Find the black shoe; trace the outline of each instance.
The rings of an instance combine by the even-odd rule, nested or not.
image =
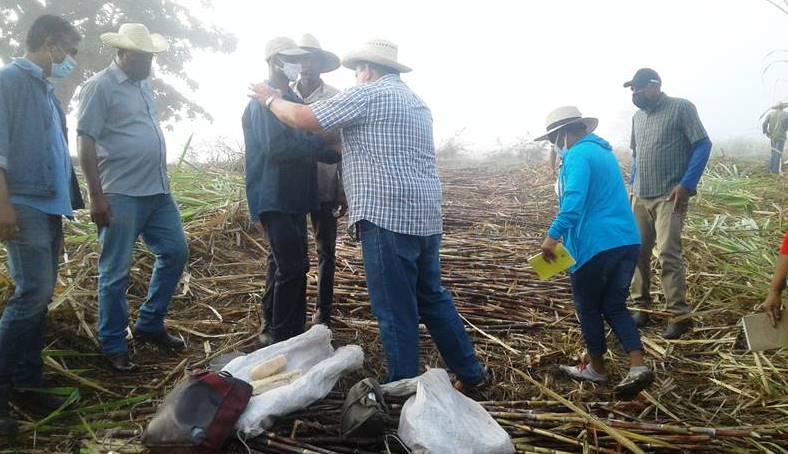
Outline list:
[[[185,350],[185,344],[182,338],[171,335],[165,330],[154,333],[136,330],[134,332],[134,338],[141,342],[151,343],[164,350],[170,350],[178,352]]]
[[[687,319],[674,323],[669,323],[664,333],[663,334],[663,338],[669,340],[673,340],[681,338],[683,335],[691,330],[693,326],[693,323],[691,319]]]
[[[12,394],[12,401],[17,405],[37,416],[45,416],[61,408],[66,402],[67,398],[47,392],[47,388],[24,388],[20,389],[15,389]]]
[[[137,370],[138,366],[131,361],[128,353],[121,353],[113,355],[107,356],[108,362],[109,360],[111,366],[115,371],[125,373],[132,372]]]
[[[632,318],[635,323],[636,327],[641,328],[647,325],[650,319],[649,315],[647,313],[638,311],[632,314]]]
[[[4,388],[0,393],[0,437],[10,437],[16,435],[18,431],[18,425],[16,420],[11,417],[9,409],[9,395],[8,388]]]

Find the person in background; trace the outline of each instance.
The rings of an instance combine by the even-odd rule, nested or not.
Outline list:
[[[766,299],[763,305],[763,308],[767,314],[773,326],[777,326],[777,322],[781,320],[783,307],[781,296],[786,287],[786,278],[788,278],[788,231],[786,231],[780,251],[775,266],[772,282]]]
[[[45,389],[41,357],[47,330],[47,310],[56,286],[59,261],[63,251],[63,217],[73,218],[73,211],[84,207],[69,152],[67,141],[66,117],[49,80],[66,78],[77,66],[78,46],[82,38],[76,28],[60,16],[44,15],[37,18],[28,31],[25,42],[26,54],[0,69],[0,239],[6,246],[8,271],[15,288],[2,311],[0,322],[0,436],[14,435],[19,427],[9,412],[9,399],[26,410],[43,416],[61,407],[66,400]]]
[[[326,143],[319,137],[287,127],[255,100],[251,100],[241,118],[245,142],[245,171],[246,193],[251,219],[264,227],[270,248],[267,264],[266,288],[262,303],[263,326],[259,341],[264,345],[284,341],[304,332],[306,321],[306,283],[308,268],[306,214],[320,209],[317,181],[317,161],[337,163],[341,156],[327,147]],[[300,49],[291,38],[280,37],[272,40],[266,45],[264,57],[269,67],[269,83],[283,92],[286,99],[298,103],[302,102],[290,87],[290,83],[295,82],[301,71],[300,60],[308,52]]]
[[[318,259],[317,298],[313,322],[331,326],[337,232],[337,218],[343,216],[347,209],[347,205],[340,175],[340,163],[330,164],[318,162],[317,167],[317,180],[320,208],[310,213]],[[323,50],[316,38],[309,34],[305,34],[299,44],[301,49],[309,53],[301,58],[301,76],[293,86],[293,91],[307,104],[332,97],[338,93],[337,89],[325,83],[321,78],[321,74],[336,70],[340,65],[340,59],[333,53]]]
[[[117,49],[117,57],[110,65],[86,82],[79,95],[78,126],[81,165],[88,184],[91,217],[98,227],[101,250],[98,266],[99,339],[103,353],[117,372],[128,373],[137,367],[131,360],[126,339],[128,327],[128,303],[126,295],[135,242],[140,235],[156,258],[145,303],[140,307],[133,334],[136,341],[152,343],[164,351],[181,351],[186,347],[183,340],[167,332],[163,321],[187,260],[188,250],[178,208],[171,194],[166,164],[166,145],[156,112],[150,77],[154,55],[168,50],[169,45],[164,37],[150,33],[144,24],[123,24],[117,33],[106,33],[101,36],[103,44]]]
[[[629,285],[640,253],[640,240],[634,217],[629,207],[627,192],[617,161],[608,142],[593,133],[598,123],[597,118],[584,118],[575,106],[557,108],[547,116],[547,134],[535,140],[548,140],[557,146],[564,160],[558,177],[559,211],[548,231],[542,246],[543,257],[549,262],[556,260],[555,250],[560,241],[576,261],[571,270],[571,284],[577,315],[586,346],[588,358],[576,366],[561,366],[561,370],[572,378],[605,384],[609,380],[604,359],[606,351],[604,321],[609,324],[628,356],[630,364],[629,372],[616,387],[616,391],[622,398],[631,398],[653,382],[653,374],[644,361],[639,332],[626,306]]]
[[[788,130],[788,114],[785,110],[788,105],[788,103],[779,103],[773,107],[766,117],[762,125],[763,132],[770,140],[771,148],[769,172],[773,174],[780,174],[782,166],[782,155],[786,140],[786,134]]]
[[[687,289],[681,237],[690,197],[696,193],[697,186],[708,161],[712,145],[693,104],[685,99],[670,97],[661,91],[661,78],[654,69],[642,68],[623,87],[631,87],[633,103],[639,108],[633,117],[631,147],[633,154],[631,177],[632,208],[640,233],[642,246],[630,293],[635,309],[645,309],[634,313],[634,319],[639,328],[650,321],[647,311],[651,305],[651,266],[652,250],[656,247],[662,271],[662,288],[667,308],[676,316],[686,315],[691,311],[686,298]],[[677,339],[692,329],[692,319],[684,317],[676,321],[671,320],[663,334],[664,339]]]
[[[439,252],[443,229],[442,210],[442,193],[436,162],[431,112],[421,99],[402,81],[399,74],[412,70],[397,61],[398,45],[386,40],[375,39],[343,58],[343,66],[355,71],[357,85],[331,98],[306,106],[288,100],[275,88],[263,83],[252,88],[259,103],[288,126],[317,133],[342,130],[343,176],[349,204],[349,224],[360,236],[367,284],[372,310],[377,319],[388,368],[388,382],[413,377],[419,374],[419,322],[426,325],[446,364],[459,378],[456,387],[463,392],[476,393],[487,381],[487,373],[476,358],[474,348],[450,295],[441,285]]]

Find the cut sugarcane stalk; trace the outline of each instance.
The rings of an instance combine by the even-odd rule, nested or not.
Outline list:
[[[279,355],[266,361],[260,363],[253,368],[250,373],[250,380],[253,381],[261,380],[268,377],[274,376],[283,372],[287,366],[287,358],[283,355]]]
[[[253,388],[253,395],[258,395],[279,387],[290,384],[301,376],[301,371],[299,370],[288,372],[268,377],[260,380],[254,381],[251,384]]]

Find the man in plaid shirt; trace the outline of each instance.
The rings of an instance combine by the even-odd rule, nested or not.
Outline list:
[[[633,280],[630,295],[636,306],[642,309],[649,308],[651,301],[650,286],[652,250],[656,247],[662,271],[662,290],[668,309],[679,316],[688,314],[691,310],[686,300],[686,282],[681,239],[689,198],[694,194],[709,157],[711,144],[694,105],[688,100],[666,96],[661,90],[661,78],[654,69],[644,68],[637,71],[634,78],[623,85],[632,89],[632,101],[639,109],[633,116],[631,148],[634,154],[631,175],[632,207],[640,233],[642,245],[640,257]],[[692,319],[683,317],[669,323],[662,337],[676,340],[692,328]],[[648,322],[648,312],[638,310],[633,317],[640,328]]]
[[[475,357],[474,349],[449,294],[441,285],[439,254],[442,231],[442,193],[437,171],[430,110],[400,78],[399,74],[411,69],[397,62],[397,46],[387,41],[373,40],[343,60],[343,65],[355,70],[358,85],[331,98],[306,106],[285,101],[277,91],[266,85],[255,86],[255,97],[286,125],[317,133],[340,130],[342,135],[344,182],[349,205],[349,224],[361,239],[368,288],[372,309],[378,320],[389,371],[388,382],[413,377],[419,374],[419,321],[426,324],[446,363],[459,378],[458,388],[467,391],[485,382],[486,373]]]

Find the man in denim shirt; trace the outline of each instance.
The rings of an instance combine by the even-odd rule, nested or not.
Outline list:
[[[45,343],[47,306],[51,300],[57,279],[57,268],[63,245],[62,217],[73,217],[72,210],[83,207],[68,151],[65,116],[48,79],[66,77],[76,66],[75,58],[81,37],[74,27],[60,17],[45,15],[35,20],[26,38],[27,54],[0,69],[0,239],[6,244],[9,273],[15,285],[15,292],[8,301],[0,320],[0,436],[14,434],[18,426],[9,414],[9,398],[36,413],[47,414],[62,405],[64,399],[34,390],[43,386],[41,353]]]
[[[114,369],[125,373],[136,368],[129,356],[126,338],[128,323],[128,306],[126,295],[134,245],[140,234],[156,259],[146,301],[140,308],[134,331],[135,340],[153,343],[161,349],[179,351],[186,347],[181,339],[166,333],[164,319],[187,260],[187,246],[178,209],[170,193],[166,165],[166,147],[155,109],[150,77],[153,56],[168,49],[168,43],[162,36],[153,34],[142,24],[124,24],[118,33],[106,33],[101,38],[104,44],[118,49],[117,59],[106,69],[98,73],[85,84],[79,96],[78,128],[81,164],[87,180],[91,204],[91,217],[98,227],[101,250],[98,267],[99,275],[99,339],[103,352]]]

